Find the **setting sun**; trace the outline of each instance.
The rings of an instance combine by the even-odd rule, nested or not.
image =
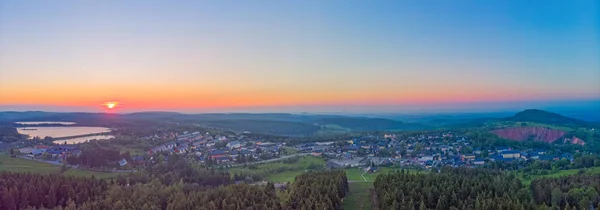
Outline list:
[[[116,102],[109,102],[105,103],[105,105],[108,109],[112,109],[116,107],[118,103]]]

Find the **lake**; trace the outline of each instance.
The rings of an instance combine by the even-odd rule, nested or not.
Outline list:
[[[15,124],[22,125],[50,125],[74,125],[77,123],[73,122],[64,122],[46,121],[34,121],[30,122],[15,122]]]
[[[105,127],[97,127],[75,126],[64,126],[59,127],[27,127],[17,128],[17,131],[21,134],[29,135],[29,139],[32,139],[37,136],[41,138],[48,136],[55,138],[66,138],[59,140],[55,140],[54,143],[61,144],[67,143],[68,144],[73,144],[80,143],[95,139],[98,140],[102,140],[114,138],[114,136],[110,135],[98,135],[82,136],[80,135],[98,134],[110,132],[110,129]],[[72,136],[79,136],[81,137],[68,138]]]
[[[48,136],[55,138],[68,137],[73,136],[77,136],[91,134],[96,134],[110,132],[110,129],[105,127],[97,127],[75,126],[70,126],[66,127],[28,127],[16,128],[20,134],[24,134],[28,135],[30,139],[32,139],[37,136],[41,138]]]
[[[90,140],[102,140],[111,139],[115,137],[111,135],[92,135],[94,136],[89,136],[72,138],[61,140],[57,140],[52,142],[56,144],[64,144],[66,141],[66,144],[73,144],[82,143],[86,142]]]

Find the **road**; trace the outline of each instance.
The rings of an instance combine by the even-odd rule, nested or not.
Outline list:
[[[234,164],[228,166],[230,167],[236,167],[246,165],[264,164],[265,163],[275,162],[290,158],[300,156],[306,156],[312,154],[310,153],[298,153],[296,154],[284,156],[277,158],[272,159],[253,162],[242,164]]]

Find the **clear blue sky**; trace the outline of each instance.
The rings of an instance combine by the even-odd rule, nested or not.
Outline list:
[[[368,111],[391,107],[440,106],[444,104],[465,104],[520,101],[575,101],[600,99],[600,1],[520,1],[504,0],[474,1],[299,1],[147,1],[0,1],[0,108],[21,106],[42,109],[49,107],[84,107],[92,111],[105,101],[119,101],[123,111],[150,110],[249,110],[261,107],[268,111],[281,107],[309,108],[316,111],[357,105]]]

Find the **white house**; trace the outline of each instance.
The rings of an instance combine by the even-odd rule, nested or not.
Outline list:
[[[238,141],[234,141],[227,143],[226,147],[227,145],[227,149],[228,148],[231,150],[241,148],[242,144]]]

